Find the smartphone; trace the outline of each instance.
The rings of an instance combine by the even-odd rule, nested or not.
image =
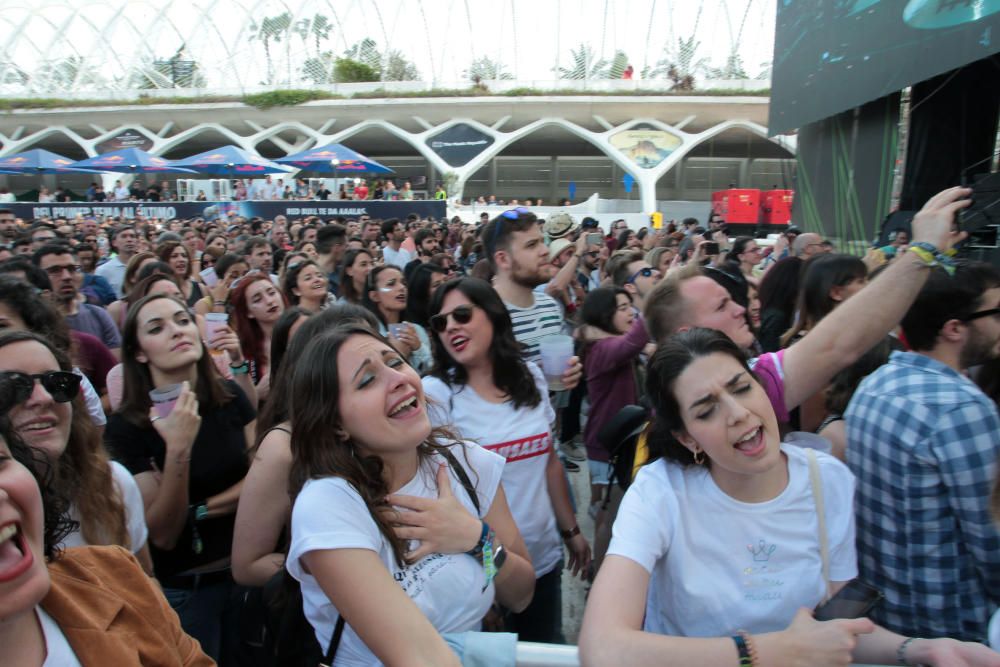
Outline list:
[[[720,251],[719,244],[713,241],[707,241],[702,244],[702,255],[709,256],[718,255]]]
[[[586,241],[588,245],[599,245],[603,243],[603,235],[600,233],[588,233]]]
[[[831,599],[817,607],[814,611],[814,618],[819,621],[859,618],[867,616],[883,597],[880,591],[858,579],[854,579],[849,582]]]

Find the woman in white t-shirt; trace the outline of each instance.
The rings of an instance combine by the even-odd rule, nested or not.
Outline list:
[[[477,630],[494,599],[519,611],[530,602],[535,577],[500,483],[504,460],[476,445],[457,443],[444,432],[431,429],[419,376],[383,338],[364,325],[350,324],[322,333],[311,341],[294,368],[290,395],[292,468],[289,487],[294,500],[291,524],[291,544],[286,562],[289,573],[301,583],[304,611],[325,654],[340,624],[344,629],[336,650],[336,665],[460,664],[440,634]]]
[[[517,633],[522,641],[562,643],[561,573],[563,560],[562,540],[566,541],[569,553],[569,566],[574,573],[586,574],[591,557],[589,544],[579,531],[571,503],[566,478],[552,446],[551,425],[554,420],[545,377],[535,364],[525,361],[513,333],[511,319],[499,295],[487,282],[473,278],[461,278],[441,285],[434,294],[429,310],[435,362],[435,374],[424,378],[424,389],[433,405],[429,410],[432,424],[453,427],[463,439],[472,440],[507,459],[502,475],[512,514],[530,553],[537,579],[534,600],[524,612],[508,616],[508,629]]]
[[[79,525],[61,540],[58,546],[119,545],[131,550],[148,574],[152,574],[152,563],[147,544],[148,534],[141,495],[132,475],[121,465],[109,460],[100,435],[85,408],[80,390],[81,377],[73,373],[68,358],[46,339],[32,332],[21,330],[9,330],[0,333],[0,373],[15,391],[16,405],[9,413],[12,426],[25,442],[43,453],[55,470],[55,485],[70,499],[69,514]]]
[[[815,622],[809,610],[857,576],[853,511],[854,480],[847,468],[832,457],[817,453],[813,464],[802,449],[780,443],[777,420],[767,395],[750,370],[741,351],[726,336],[714,330],[695,329],[672,337],[658,348],[649,365],[646,390],[657,414],[649,444],[652,455],[661,457],[642,468],[624,498],[613,529],[613,540],[589,598],[579,642],[583,665],[807,665],[819,667],[857,662],[882,664],[999,665],[1000,656],[981,645],[944,639],[906,638],[875,626],[868,618]],[[819,479],[825,511],[821,522],[810,479],[811,465]],[[829,581],[825,578],[819,531],[826,524]]]

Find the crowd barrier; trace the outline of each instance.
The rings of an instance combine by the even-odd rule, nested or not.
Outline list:
[[[526,642],[518,642],[516,656],[516,667],[580,667],[577,646],[560,645]],[[852,664],[851,667],[879,667],[874,665]]]

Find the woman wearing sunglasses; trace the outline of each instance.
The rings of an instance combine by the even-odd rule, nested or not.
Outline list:
[[[407,304],[408,289],[406,280],[401,269],[391,264],[385,264],[374,268],[369,272],[367,280],[367,289],[363,303],[379,320],[379,333],[388,338],[393,345],[420,374],[429,370],[432,361],[429,342],[426,331],[418,324],[402,320]]]
[[[858,576],[853,507],[854,479],[847,467],[830,456],[781,443],[776,415],[767,394],[749,369],[744,352],[719,331],[697,328],[676,335],[659,345],[649,364],[646,388],[657,417],[648,441],[654,460],[639,470],[619,509],[608,553],[591,591],[580,635],[580,658],[583,666],[791,666],[830,667],[852,663],[990,667],[1000,666],[1000,656],[982,645],[951,640],[906,638],[879,627],[866,617],[816,621],[810,610]]]
[[[80,392],[81,377],[73,372],[67,357],[45,338],[28,331],[5,331],[0,334],[0,382],[10,394],[5,396],[12,404],[8,416],[14,429],[26,443],[40,451],[56,471],[55,484],[69,498],[71,516],[79,525],[58,544],[62,546],[103,545],[120,545],[134,553],[147,573],[152,575],[152,563],[147,545],[147,533],[142,500],[135,482],[123,466],[109,460],[98,432],[87,414]]]
[[[547,381],[534,363],[524,361],[505,305],[490,284],[472,277],[445,282],[435,293],[430,309],[435,363],[434,374],[423,379],[424,390],[433,405],[429,410],[432,425],[453,427],[459,434],[506,458],[502,480],[508,495],[512,514],[528,548],[536,574],[535,596],[526,611],[509,616],[509,629],[517,633],[522,641],[562,643],[561,576],[564,540],[569,551],[569,567],[574,573],[586,574],[590,560],[590,547],[577,526],[563,469],[553,450],[550,426],[555,416],[548,398]]]
[[[135,477],[143,498],[155,571],[169,602],[175,608],[186,631],[200,641],[205,651],[215,659],[232,657],[237,634],[235,626],[233,584],[229,569],[235,511],[248,466],[247,446],[253,442],[255,411],[237,383],[222,380],[213,366],[197,325],[185,304],[175,297],[151,294],[136,302],[130,309],[123,334],[124,396],[119,410],[110,418],[105,436],[109,446]],[[180,393],[173,406],[154,411],[149,392],[181,384]]]

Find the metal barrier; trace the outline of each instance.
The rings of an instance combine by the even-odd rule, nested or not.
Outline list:
[[[518,642],[516,656],[516,667],[579,667],[578,647],[574,646],[526,642]],[[851,667],[878,667],[873,665],[852,664]]]

